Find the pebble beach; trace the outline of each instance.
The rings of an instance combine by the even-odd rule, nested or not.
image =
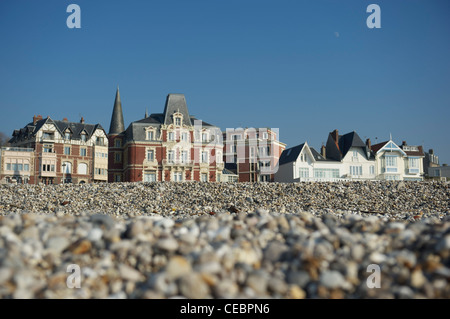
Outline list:
[[[193,299],[238,298],[250,299],[261,298],[297,299],[320,298],[450,298],[450,182],[413,182],[373,181],[368,182],[254,183],[175,183],[171,182],[64,185],[0,185],[0,299],[37,299],[73,298],[82,299],[189,298]],[[80,287],[68,288],[69,265],[77,265],[81,272]],[[373,282],[373,267],[380,269],[378,287],[370,286]]]

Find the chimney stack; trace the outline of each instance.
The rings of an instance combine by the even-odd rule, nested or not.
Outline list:
[[[85,123],[84,119],[85,118],[81,117],[80,123],[83,124]]]
[[[331,134],[332,138],[333,138],[335,143],[338,144],[339,138],[338,130],[336,128]]]
[[[63,118],[63,121],[68,122],[68,119],[67,118]]]
[[[434,154],[434,150],[433,149],[429,149],[429,154],[433,155]]]
[[[325,145],[322,145],[321,148],[321,153],[322,157],[326,159],[326,149]]]
[[[369,137],[367,140],[366,138],[366,145],[369,150],[371,149],[371,142]]]
[[[407,146],[407,145],[406,141],[402,141],[402,146]]]
[[[37,116],[33,116],[33,123],[34,125],[38,122],[37,121],[44,119],[42,117],[42,115],[39,115]]]

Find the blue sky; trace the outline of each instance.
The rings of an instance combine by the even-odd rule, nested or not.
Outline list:
[[[220,0],[108,1],[60,0],[50,1],[0,0],[0,108],[2,112],[0,130],[8,134],[30,122],[35,114],[74,121],[83,116],[88,123],[100,123],[108,132],[116,87],[120,87],[126,127],[130,122],[143,118],[146,108],[152,113],[162,113],[167,93],[185,93],[190,113],[221,128],[252,127],[271,127],[280,129],[280,140],[290,147],[306,141],[318,150],[331,130],[338,129],[340,133],[355,131],[364,139],[369,136],[373,143],[386,141],[391,133],[396,142],[406,141],[411,145],[423,145],[426,150],[433,148],[443,163],[450,163],[449,123],[450,113],[450,1],[414,0],[280,1]],[[81,29],[70,29],[66,27],[67,7],[72,2],[81,7]],[[381,29],[368,29],[366,7],[373,2],[381,7]]]

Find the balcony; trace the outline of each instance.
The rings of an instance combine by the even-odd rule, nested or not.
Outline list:
[[[41,152],[40,154],[39,152],[39,157],[42,158],[56,158],[56,153],[54,152]]]
[[[178,159],[176,160],[163,160],[162,163],[165,166],[192,166],[194,165],[194,161],[188,160],[190,161],[182,161]]]

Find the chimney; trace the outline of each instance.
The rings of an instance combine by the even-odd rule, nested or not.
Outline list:
[[[402,146],[407,146],[407,145],[406,141],[402,141]]]
[[[68,119],[67,118],[63,118],[63,121],[68,122]]]
[[[85,118],[81,117],[80,123],[83,124],[85,123],[84,119]]]
[[[366,141],[366,152],[368,160],[370,158],[371,146],[371,142],[369,138],[367,138]]]
[[[335,143],[338,144],[339,136],[338,131],[336,128],[332,133],[331,131],[331,135]]]
[[[39,115],[37,116],[33,116],[33,123],[34,125],[38,122],[37,121],[44,119],[42,117],[42,115]]]
[[[322,145],[321,148],[321,153],[322,157],[326,159],[326,149],[325,145]]]
[[[433,155],[434,154],[434,150],[433,149],[429,149],[429,154]]]

